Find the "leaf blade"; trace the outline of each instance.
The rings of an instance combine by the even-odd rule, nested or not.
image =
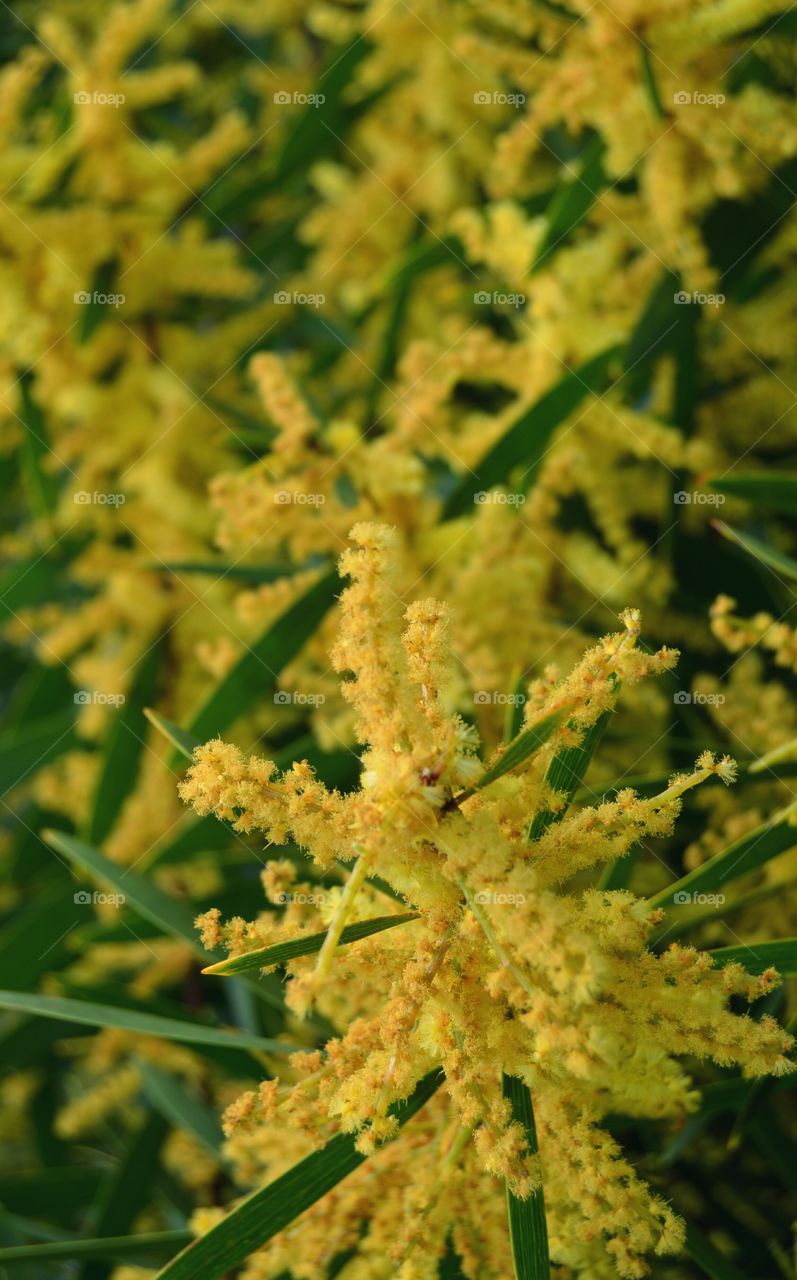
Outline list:
[[[295,958],[319,952],[328,934],[326,930],[318,933],[310,934],[226,959],[204,969],[202,973],[227,976],[274,966]],[[339,941],[339,945],[355,942],[383,931],[421,918],[417,913],[408,913],[401,915],[376,917],[347,926],[343,929]]]
[[[323,1148],[293,1166],[287,1173],[252,1193],[206,1234],[194,1241],[159,1272],[155,1280],[214,1280],[236,1266],[280,1231],[357,1168],[367,1158],[355,1149],[354,1135],[338,1135]],[[391,1108],[402,1126],[414,1116],[438,1088],[442,1078],[440,1071],[434,1071],[420,1082],[412,1096],[401,1107]]]

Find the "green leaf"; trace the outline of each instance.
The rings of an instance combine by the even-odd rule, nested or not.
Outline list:
[[[221,1128],[213,1111],[193,1097],[188,1091],[184,1082],[162,1071],[151,1063],[141,1060],[136,1063],[142,1078],[144,1091],[153,1107],[173,1126],[191,1133],[208,1150],[218,1159],[222,1140]]]
[[[20,453],[20,465],[30,507],[35,516],[50,516],[57,505],[59,484],[58,478],[45,468],[45,459],[51,456],[43,413],[31,395],[32,374],[24,374],[20,380],[20,417],[24,430]]]
[[[654,116],[661,121],[667,118],[667,114],[664,109],[655,75],[649,50],[646,44],[640,38],[639,43],[640,65],[640,77],[653,111]]]
[[[545,717],[523,730],[509,743],[496,763],[483,774],[474,784],[472,791],[481,789],[520,765],[531,755],[544,745],[562,722],[563,713],[557,712]]]
[[[200,739],[190,734],[171,721],[162,716],[151,708],[145,707],[144,714],[151,724],[167,738],[182,756],[192,761],[194,750],[202,744]]]
[[[75,745],[75,712],[73,706],[68,709],[35,721],[14,731],[0,735],[0,795],[4,795],[22,782],[33,771],[49,763]]]
[[[161,1115],[149,1113],[126,1139],[122,1157],[113,1171],[104,1181],[88,1215],[84,1230],[85,1234],[100,1237],[119,1236],[131,1229],[137,1217],[149,1204],[153,1190],[153,1177],[158,1165],[160,1151],[168,1132],[168,1127]],[[100,1261],[94,1261],[84,1269],[81,1280],[102,1280],[109,1274],[110,1268]]]
[[[797,976],[797,937],[767,942],[755,942],[748,945],[743,944],[730,947],[713,949],[709,953],[715,966],[719,967],[738,962],[751,974],[762,974],[766,969],[775,968],[784,977]]]
[[[189,943],[194,950],[203,957],[207,954],[201,946],[194,925],[194,912],[190,907],[166,894],[155,885],[132,870],[113,862],[97,849],[71,835],[46,829],[42,834],[44,839],[75,866],[106,885],[145,918],[167,934]]]
[[[225,1219],[175,1257],[154,1280],[214,1280],[233,1269],[287,1226],[364,1162],[366,1157],[356,1150],[354,1135],[337,1135],[322,1149],[305,1158],[280,1177],[249,1195],[230,1212]],[[390,1109],[402,1127],[422,1108],[440,1085],[443,1075],[436,1070],[424,1078],[407,1101]]]
[[[746,1280],[745,1275],[719,1251],[703,1233],[691,1223],[687,1222],[685,1249],[694,1262],[713,1280]]]
[[[16,1169],[12,1172],[0,1174],[0,1203],[8,1210],[17,1214],[30,1214],[41,1213],[43,1204],[49,1207],[58,1220],[84,1208],[97,1192],[103,1178],[103,1169],[85,1165],[71,1165],[38,1170],[33,1172]]]
[[[177,575],[206,575],[215,579],[227,579],[253,585],[266,584],[295,575],[313,566],[303,566],[287,563],[256,566],[233,564],[223,561],[209,562],[182,562],[158,563],[151,566],[152,570],[158,572],[167,572]]]
[[[528,837],[531,842],[539,839],[552,824],[561,820],[576,791],[580,787],[588,767],[604,733],[611,711],[607,709],[584,734],[581,742],[576,746],[564,749],[554,758],[546,774],[546,783],[564,798],[564,803],[559,810],[541,810],[534,818],[530,826]]]
[[[543,1189],[540,1185],[526,1200],[515,1197],[507,1187],[507,1204],[510,1236],[516,1280],[549,1280],[550,1266]],[[527,1148],[531,1155],[536,1155],[538,1150],[531,1094],[526,1084],[518,1078],[503,1074],[503,1095],[510,1101],[513,1120],[521,1124],[525,1130]]]
[[[142,658],[135,673],[130,690],[120,710],[115,711],[106,739],[91,812],[86,829],[86,840],[95,844],[102,842],[112,829],[125,800],[135,786],[142,752],[145,746],[143,735],[146,730],[142,714],[142,705],[154,697],[163,654],[163,641],[154,644]]]
[[[111,259],[99,265],[92,280],[91,289],[87,291],[92,298],[89,302],[80,304],[81,313],[78,325],[77,339],[79,345],[85,344],[102,322],[113,313],[113,304],[104,303],[96,300],[96,295],[106,295],[116,292],[115,285],[118,276],[119,264],[117,259]]]
[[[544,456],[553,432],[578,406],[587,394],[600,392],[609,384],[610,369],[621,349],[613,346],[567,374],[519,417],[461,481],[445,503],[441,518],[445,520],[462,515],[472,509],[480,494],[505,481],[515,467],[526,464],[522,480],[524,490],[528,488]]]
[[[333,571],[323,576],[289,607],[242,656],[193,717],[187,727],[188,733],[204,742],[222,733],[228,726],[247,712],[262,693],[274,688],[280,672],[296,655],[314,632],[334,601],[342,585],[337,573]]]
[[[371,48],[366,40],[359,36],[350,45],[340,50],[332,50],[327,68],[319,78],[316,92],[319,96],[319,105],[311,102],[297,113],[285,135],[276,163],[274,175],[276,183],[283,183],[286,178],[298,171],[306,175],[312,162],[320,154],[328,154],[335,145],[336,135],[341,135],[346,127],[343,103],[344,93],[351,84],[357,65]]]
[[[728,475],[711,477],[705,483],[713,489],[725,494],[749,500],[757,506],[772,510],[784,515],[797,516],[797,474],[780,471],[758,473],[737,473]]]
[[[42,833],[44,839],[74,864],[109,886],[123,898],[124,902],[165,933],[186,942],[205,963],[209,951],[203,947],[194,925],[194,910],[166,894],[150,881],[133,870],[114,863],[98,850],[67,834],[46,830]],[[284,1008],[282,998],[261,983],[251,982],[251,989],[262,999],[277,1008]],[[209,953],[221,957],[221,951]]]
[[[532,269],[532,273],[542,269],[557,248],[583,220],[606,182],[602,161],[606,146],[600,137],[596,137],[589,143],[584,152],[578,174],[570,181],[559,183],[545,215],[546,224]]]
[[[327,935],[326,930],[318,933],[309,934],[229,958],[204,969],[202,973],[227,976],[257,970],[284,963],[295,958],[319,952]],[[383,931],[419,919],[417,912],[373,918],[344,927],[340,937],[339,945],[355,942]]]
[[[748,533],[739,531],[717,519],[713,524],[723,536],[770,569],[778,576],[782,576],[790,580],[797,580],[797,561],[791,557]]]
[[[129,1236],[88,1239],[77,1238],[43,1244],[23,1245],[0,1249],[0,1266],[21,1262],[37,1263],[42,1265],[59,1260],[72,1261],[91,1257],[118,1258],[127,1259],[141,1255],[160,1254],[190,1240],[190,1232],[180,1229]]]
[[[671,904],[686,905],[693,901],[696,894],[713,893],[727,883],[759,867],[797,844],[797,828],[776,818],[769,822],[762,824],[649,900],[653,907],[663,907]]]
[[[267,1039],[241,1032],[230,1032],[196,1022],[182,1021],[140,1011],[103,1005],[87,1001],[31,993],[0,990],[0,1008],[89,1026],[106,1027],[192,1044],[214,1045],[226,1048],[251,1049],[266,1053],[290,1053],[295,1051],[294,1047],[279,1041]]]
[[[32,901],[16,912],[13,919],[4,925],[0,947],[0,984],[10,988],[29,987],[37,981],[39,975],[60,965],[66,954],[66,938],[79,919],[75,906],[73,884],[65,885],[61,876],[57,883],[45,884],[37,893],[31,893]]]

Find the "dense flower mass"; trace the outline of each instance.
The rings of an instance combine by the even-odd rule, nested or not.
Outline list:
[[[324,787],[304,762],[278,777],[273,764],[217,740],[198,748],[181,792],[201,816],[212,812],[242,831],[261,830],[277,846],[292,837],[322,871],[352,863],[343,885],[323,896],[324,910],[304,905],[293,862],[270,861],[262,878],[273,899],[298,898],[275,928],[272,914],[222,924],[215,910],[199,920],[208,947],[224,941],[235,956],[322,925],[327,933],[318,956],[289,963],[288,1005],[301,1016],[314,1004],[343,1031],[319,1050],[292,1062],[300,1077],[291,1088],[270,1080],[228,1108],[226,1129],[247,1161],[287,1123],[317,1143],[336,1130],[356,1131],[363,1152],[397,1134],[389,1103],[408,1096],[430,1068],[444,1066],[446,1098],[435,1121],[450,1134],[446,1170],[496,1175],[523,1198],[543,1179],[554,1260],[601,1276],[610,1257],[620,1276],[643,1276],[646,1251],[668,1252],[683,1243],[680,1221],[636,1176],[599,1122],[614,1111],[645,1118],[686,1117],[699,1097],[678,1058],[707,1058],[753,1075],[788,1072],[790,1038],[770,1016],[754,1021],[729,1010],[731,996],[754,1000],[778,984],[773,970],[751,978],[738,963],[715,969],[709,954],[675,945],[656,955],[645,944],[663,914],[629,891],[582,887],[580,873],[625,856],[642,838],[671,832],[684,792],[714,775],[732,783],[735,765],[704,752],[692,773],[675,776],[663,792],[645,800],[628,788],[600,805],[565,814],[565,796],[550,785],[551,761],[580,744],[627,686],[671,668],[677,655],[666,649],[649,656],[638,647],[639,616],[630,609],[623,615],[625,630],[600,640],[564,680],[552,672],[531,687],[522,734],[555,724],[546,741],[518,766],[491,781],[478,760],[474,731],[447,709],[449,612],[434,600],[403,607],[395,588],[395,534],[383,527],[358,524],[340,570],[352,579],[340,602],[340,635],[332,653],[363,744],[361,788],[345,797]],[[411,1223],[389,1251],[403,1278],[435,1274],[453,1220],[437,1205],[434,1249],[423,1227]],[[509,1118],[501,1087],[501,1071],[524,1080],[533,1095],[540,1142],[539,1164],[524,1157],[524,1134]],[[418,915],[378,938],[341,947],[346,922],[401,909],[387,889]],[[284,1264],[286,1244],[278,1239],[250,1274],[277,1276]],[[424,1219],[434,1200],[413,1197],[412,1212]],[[310,1277],[319,1243],[311,1236],[311,1254],[301,1262]]]

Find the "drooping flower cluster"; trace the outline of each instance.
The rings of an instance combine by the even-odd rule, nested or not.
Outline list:
[[[790,1039],[770,1017],[755,1021],[729,1011],[730,996],[754,999],[777,984],[774,971],[753,979],[737,964],[713,969],[710,954],[676,946],[656,955],[645,943],[661,914],[630,892],[585,887],[583,872],[623,856],[642,838],[671,832],[684,791],[714,775],[732,782],[734,765],[704,752],[692,773],[675,777],[661,794],[644,799],[627,789],[599,805],[563,814],[566,797],[550,785],[550,762],[580,742],[627,686],[672,667],[673,651],[646,654],[638,646],[639,618],[632,610],[623,614],[624,630],[599,641],[563,681],[549,675],[531,687],[525,731],[556,723],[546,741],[520,764],[482,787],[474,732],[446,708],[449,612],[433,600],[404,607],[394,585],[394,535],[382,526],[358,525],[341,568],[353,580],[341,599],[339,639],[332,654],[365,747],[360,790],[346,796],[327,790],[302,763],[278,778],[274,765],[216,740],[198,749],[181,793],[200,814],[214,813],[243,831],[262,830],[278,846],[292,837],[324,874],[344,863],[348,874],[341,888],[316,895],[290,892],[296,867],[275,861],[264,878],[273,897],[298,901],[281,926],[267,912],[252,923],[221,924],[216,911],[200,920],[208,945],[225,940],[236,955],[305,929],[327,928],[320,954],[289,963],[288,1004],[300,1015],[314,1004],[342,1029],[324,1048],[292,1061],[300,1076],[291,1088],[270,1080],[228,1111],[228,1129],[249,1155],[275,1126],[294,1125],[314,1144],[340,1129],[358,1133],[358,1146],[370,1154],[397,1132],[388,1106],[409,1094],[427,1070],[443,1065],[446,1101],[435,1103],[436,1124],[449,1134],[450,1166],[504,1178],[516,1195],[526,1196],[543,1176],[554,1260],[592,1275],[643,1275],[645,1252],[678,1248],[679,1220],[643,1185],[599,1121],[611,1111],[652,1118],[685,1116],[698,1097],[678,1058],[703,1057],[752,1075],[787,1072]],[[540,1141],[539,1167],[524,1156],[524,1136],[509,1118],[501,1087],[501,1071],[524,1079],[533,1096]],[[408,905],[418,917],[366,941],[341,947],[340,932],[353,919],[406,911]],[[403,1277],[427,1275],[413,1247],[424,1234],[411,1224],[391,1252]],[[279,1238],[250,1270],[252,1276],[279,1274],[285,1244]],[[413,1201],[414,1212],[439,1222],[432,1260],[444,1251],[449,1218]],[[420,1141],[402,1136],[408,1152]]]

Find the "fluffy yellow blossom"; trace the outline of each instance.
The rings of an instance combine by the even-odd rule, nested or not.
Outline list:
[[[646,1187],[599,1122],[614,1110],[647,1118],[684,1117],[698,1097],[680,1058],[704,1058],[754,1075],[788,1072],[790,1038],[769,1016],[757,1021],[730,1011],[730,997],[752,1000],[772,988],[776,974],[751,979],[738,964],[715,970],[708,954],[675,945],[658,955],[645,944],[663,914],[630,892],[583,888],[581,872],[627,854],[642,838],[671,831],[686,791],[715,775],[728,784],[736,777],[733,761],[703,752],[691,773],[676,775],[665,789],[649,799],[623,789],[610,801],[563,815],[564,797],[550,781],[551,760],[578,744],[601,716],[612,712],[627,686],[670,669],[677,655],[667,650],[648,655],[639,646],[639,612],[626,609],[623,630],[599,641],[566,678],[539,683],[526,709],[526,732],[556,717],[544,745],[482,789],[475,732],[444,707],[450,672],[448,609],[431,599],[404,607],[396,588],[396,535],[381,526],[358,525],[340,568],[352,580],[341,600],[339,637],[332,652],[364,746],[360,790],[344,795],[329,791],[300,763],[279,777],[274,765],[216,740],[198,749],[180,793],[202,815],[212,812],[244,831],[260,829],[276,844],[290,836],[324,869],[353,864],[326,920],[326,938],[318,956],[289,963],[288,1003],[296,1012],[341,1010],[335,991],[361,988],[362,1003],[340,1035],[293,1065],[301,1078],[282,1089],[272,1080],[232,1105],[226,1118],[234,1149],[239,1131],[267,1139],[274,1126],[294,1125],[315,1143],[337,1129],[358,1133],[359,1149],[371,1153],[397,1132],[387,1107],[410,1093],[424,1073],[442,1064],[447,1101],[434,1103],[441,1122],[453,1127],[452,1165],[470,1180],[482,1173],[504,1179],[517,1196],[526,1196],[543,1176],[554,1260],[602,1276],[610,1258],[620,1276],[642,1276],[646,1252],[678,1249],[682,1231],[670,1208]],[[360,943],[341,947],[339,938],[361,892],[379,895],[378,884],[388,885],[420,918]],[[539,1132],[539,1164],[527,1158],[501,1092],[501,1070],[524,1080],[532,1092]],[[224,940],[235,954],[262,944],[262,930],[222,924],[215,910],[200,920],[206,944]],[[439,1231],[432,1250],[442,1251],[457,1203],[438,1204],[430,1187],[413,1208]],[[409,1227],[402,1246],[389,1249],[404,1280],[414,1276],[423,1231]],[[247,1274],[276,1276],[284,1256],[279,1236]],[[272,864],[265,877],[272,893],[295,881],[284,864]],[[401,1136],[386,1157],[392,1168],[420,1139]]]

